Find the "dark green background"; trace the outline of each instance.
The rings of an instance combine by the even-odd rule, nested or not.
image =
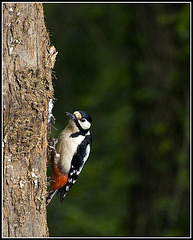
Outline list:
[[[189,236],[189,108],[189,86],[190,82],[189,43],[189,12],[190,4],[181,4],[177,3],[167,4],[72,4],[46,3],[44,7],[46,25],[49,31],[52,44],[56,47],[58,53],[53,76],[56,100],[54,106],[53,113],[56,119],[54,126],[59,130],[52,129],[52,137],[57,137],[68,121],[65,111],[85,110],[92,116],[93,122],[91,131],[93,138],[93,147],[90,157],[77,181],[61,204],[57,195],[48,207],[48,223],[51,236]]]

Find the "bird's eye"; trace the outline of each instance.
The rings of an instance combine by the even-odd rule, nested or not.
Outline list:
[[[82,117],[81,122],[85,122],[86,120],[87,119],[83,118]]]

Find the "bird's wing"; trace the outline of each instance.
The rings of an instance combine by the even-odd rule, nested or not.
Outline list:
[[[77,151],[72,160],[72,164],[68,175],[68,180],[65,186],[60,189],[61,195],[60,194],[60,199],[62,202],[67,193],[74,184],[76,181],[81,171],[89,156],[91,148],[92,140],[91,136],[89,135],[87,135],[78,148]]]

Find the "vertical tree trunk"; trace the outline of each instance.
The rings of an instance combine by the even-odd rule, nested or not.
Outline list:
[[[4,170],[3,183],[3,237],[44,237],[48,235],[46,207],[45,202],[47,179],[47,150],[49,129],[48,127],[49,123],[48,118],[49,113],[48,108],[49,101],[53,96],[53,90],[51,73],[54,65],[56,55],[54,47],[50,47],[49,35],[46,30],[44,22],[43,8],[41,3],[3,3],[3,84],[4,144],[4,157],[3,166]]]

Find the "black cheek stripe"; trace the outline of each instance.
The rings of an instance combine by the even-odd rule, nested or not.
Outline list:
[[[74,133],[69,136],[73,138],[80,136],[80,135],[85,136],[89,130],[84,130],[82,129],[78,132]]]

